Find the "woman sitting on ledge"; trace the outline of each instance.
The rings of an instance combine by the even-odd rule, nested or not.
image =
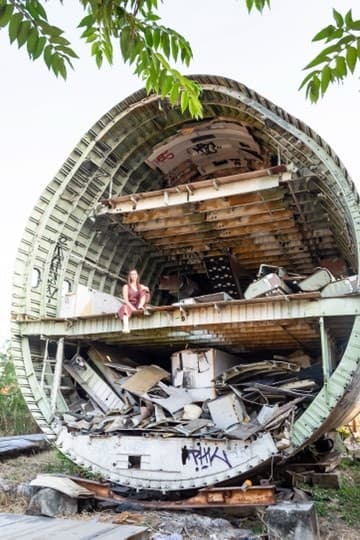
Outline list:
[[[149,302],[150,296],[149,288],[139,282],[139,277],[136,269],[131,269],[128,274],[127,282],[122,289],[123,300],[124,302],[118,311],[118,316],[123,322],[123,333],[129,333],[129,318],[134,310],[143,310],[147,303]]]

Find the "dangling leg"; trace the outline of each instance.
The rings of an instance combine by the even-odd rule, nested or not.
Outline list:
[[[129,324],[129,316],[126,314],[124,314],[122,321],[122,332],[125,333],[130,333]]]
[[[131,311],[128,305],[123,304],[120,308],[118,312],[118,316],[119,318],[122,322],[122,332],[126,333],[130,333],[129,324],[129,318],[131,315]]]

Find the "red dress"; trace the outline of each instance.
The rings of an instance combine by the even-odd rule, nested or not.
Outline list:
[[[148,289],[134,289],[128,285],[128,300],[131,305],[131,307],[126,304],[122,304],[118,311],[118,316],[121,320],[125,315],[130,316],[134,310],[139,309],[140,301],[145,296],[145,305],[149,301],[150,295]]]

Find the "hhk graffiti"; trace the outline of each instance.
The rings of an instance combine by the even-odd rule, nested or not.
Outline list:
[[[182,464],[185,465],[188,460],[194,464],[196,471],[207,469],[212,467],[215,462],[221,462],[227,465],[227,467],[231,468],[231,464],[228,458],[226,451],[222,450],[218,447],[213,448],[209,446],[205,446],[199,445],[198,448],[190,449],[185,445],[182,449]]]

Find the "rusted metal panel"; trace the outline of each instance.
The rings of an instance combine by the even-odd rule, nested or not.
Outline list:
[[[126,503],[136,503],[148,509],[185,510],[194,508],[241,507],[268,506],[276,503],[274,485],[235,487],[222,488],[224,487],[200,489],[195,496],[175,501],[158,501],[136,500],[118,495],[109,486],[88,480],[72,477],[73,481],[90,491],[98,498]]]

